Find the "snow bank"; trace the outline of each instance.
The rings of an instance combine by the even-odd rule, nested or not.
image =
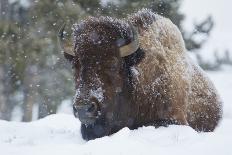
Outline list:
[[[224,117],[221,123],[215,132],[207,133],[198,133],[188,126],[180,126],[172,125],[167,128],[163,127],[156,129],[153,127],[143,127],[132,131],[127,128],[124,128],[114,135],[101,138],[87,142],[82,140],[80,132],[80,122],[71,115],[67,114],[61,114],[51,115],[43,119],[29,123],[25,123],[0,121],[0,141],[1,155],[15,155],[13,154],[22,155],[52,155],[50,154],[59,155],[71,155],[114,154],[116,155],[121,154],[131,154],[135,155],[139,154],[166,155],[175,154],[182,155],[180,154],[197,155],[205,154],[216,155],[221,154],[226,155],[232,153],[230,146],[232,143],[231,130],[232,132],[232,105],[230,99],[231,93],[230,88],[232,85],[232,67],[224,67],[224,70],[220,72],[209,72],[209,75],[216,85],[224,101]]]

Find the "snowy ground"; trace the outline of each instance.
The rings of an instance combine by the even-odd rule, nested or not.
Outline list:
[[[231,134],[232,128],[232,107],[231,98],[232,94],[230,89],[232,86],[232,67],[224,66],[222,71],[218,72],[210,72],[208,73],[218,89],[224,101],[224,116],[221,123],[214,133],[198,133],[189,127],[187,126],[169,126],[168,128],[162,127],[156,129],[153,127],[144,127],[131,131],[127,127],[117,133],[109,137],[105,137],[87,142],[82,140],[80,132],[80,122],[71,115],[65,114],[60,114],[52,115],[40,120],[29,123],[25,123],[0,121],[0,149],[1,155],[48,155],[52,154],[57,155],[73,155],[112,154],[118,155],[121,154],[141,154],[139,155],[148,154],[157,155],[162,154],[173,155],[178,154],[199,155],[204,154],[217,155],[221,154],[226,155],[232,154],[231,143],[232,145],[232,138]]]

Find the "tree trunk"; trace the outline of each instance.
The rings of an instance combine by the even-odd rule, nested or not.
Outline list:
[[[11,119],[12,111],[14,107],[14,103],[12,99],[11,101],[11,95],[13,91],[12,84],[11,76],[9,72],[9,65],[1,65],[4,67],[0,67],[0,83],[1,85],[0,96],[2,96],[0,102],[0,110],[1,116],[0,114],[0,119],[2,119],[10,121]]]
[[[5,21],[9,20],[9,1],[7,0],[1,0],[0,3],[0,20],[7,20]]]
[[[37,88],[37,70],[36,66],[34,66],[28,65],[25,71],[24,80],[24,97],[23,110],[24,112],[22,121],[27,122],[31,121],[32,119],[33,107],[36,101],[37,95],[36,96]]]
[[[2,66],[0,66],[0,119],[2,119],[6,120],[7,119],[8,121],[9,117],[8,120],[6,117],[5,111],[6,113],[7,106],[6,99],[4,93],[4,70]]]

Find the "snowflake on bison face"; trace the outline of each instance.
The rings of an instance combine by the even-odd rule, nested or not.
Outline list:
[[[82,123],[81,129],[83,138],[87,140],[93,139],[107,135],[111,135],[124,127],[135,129],[142,126],[152,125],[156,127],[172,124],[188,125],[198,131],[213,131],[218,123],[222,115],[222,103],[211,81],[206,77],[201,69],[188,58],[183,39],[179,30],[170,20],[144,9],[122,20],[109,17],[90,17],[73,27],[73,46],[69,46],[71,43],[63,36],[64,26],[60,32],[60,42],[64,52],[64,56],[72,63],[75,73],[76,94],[73,105],[74,115],[79,118]]]

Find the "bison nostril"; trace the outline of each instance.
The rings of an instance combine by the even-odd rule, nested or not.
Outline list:
[[[89,112],[94,112],[96,109],[95,104],[90,104],[87,110]]]
[[[78,117],[78,110],[77,106],[73,105],[73,112],[75,117]]]
[[[82,113],[87,113],[85,112],[89,113],[93,113],[97,111],[97,104],[94,102],[93,102],[83,105],[79,105],[73,106],[73,108],[74,114],[75,112]]]

